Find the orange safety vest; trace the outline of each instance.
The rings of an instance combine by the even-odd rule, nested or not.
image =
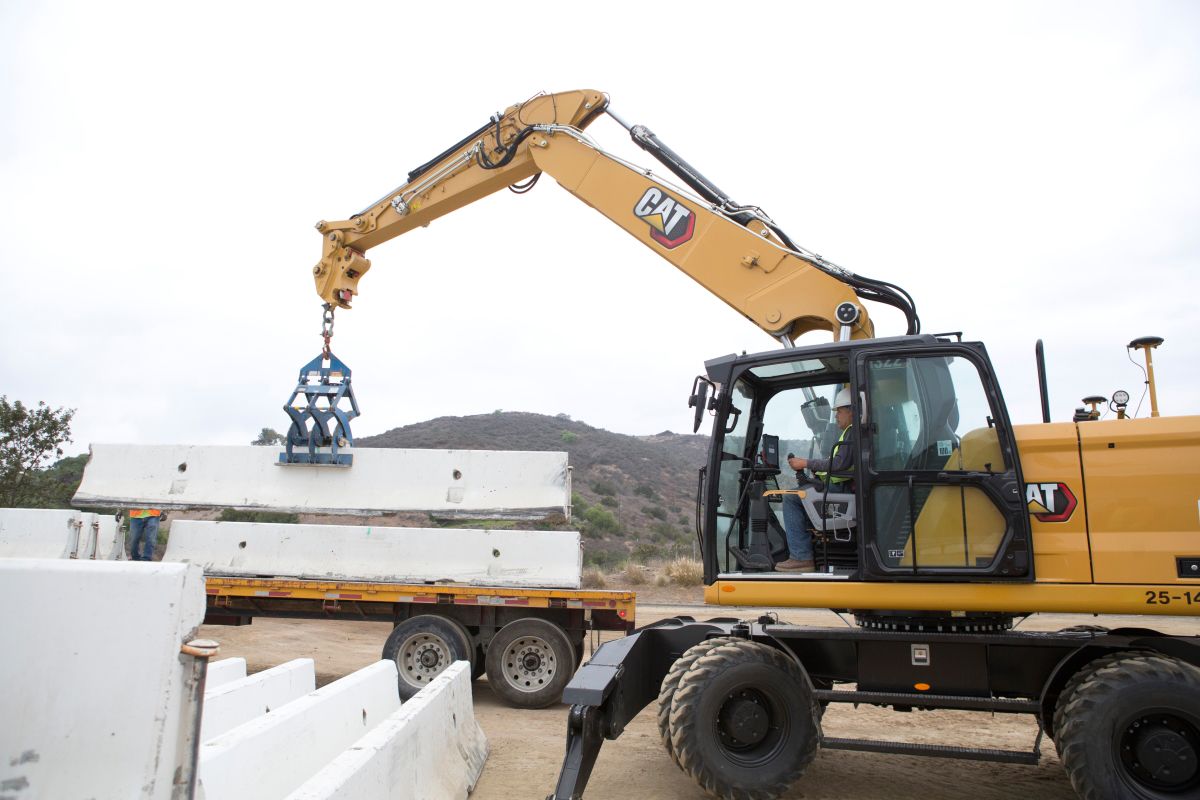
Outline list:
[[[158,509],[130,509],[128,517],[132,519],[136,518],[159,517],[163,513]]]

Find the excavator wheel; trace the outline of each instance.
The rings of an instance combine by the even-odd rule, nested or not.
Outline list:
[[[818,716],[806,677],[797,665],[783,653],[764,644],[742,640],[720,645],[703,654],[681,677],[673,698],[669,724],[675,761],[710,794],[729,800],[773,800],[783,794],[814,758],[819,744]]]
[[[664,746],[673,759],[677,759],[671,740],[669,721],[673,699],[682,677],[698,659],[716,647],[736,641],[727,637],[718,637],[701,642],[687,650],[681,657],[674,662],[662,683],[658,699],[657,724]]]
[[[1057,702],[1054,718],[1056,746],[1073,787],[1084,800],[1119,797],[1134,800],[1173,800],[1200,796],[1200,667],[1160,654],[1124,652],[1099,658],[1071,678]]]

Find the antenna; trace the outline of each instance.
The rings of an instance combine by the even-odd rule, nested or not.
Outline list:
[[[1135,339],[1126,346],[1130,349],[1140,349],[1144,351],[1146,363],[1146,382],[1149,388],[1151,404],[1151,418],[1160,416],[1157,403],[1156,390],[1153,368],[1151,350],[1163,344],[1164,339],[1160,337],[1147,336]]]

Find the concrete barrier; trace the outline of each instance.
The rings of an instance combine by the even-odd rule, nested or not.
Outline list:
[[[257,717],[283,706],[315,690],[315,668],[313,659],[302,658],[211,688],[205,688],[200,741],[205,742]]]
[[[85,560],[125,560],[124,537],[114,516],[66,509],[24,509],[2,508],[0,512],[0,557],[33,558],[71,558]]]
[[[176,563],[140,563],[81,560],[0,558],[0,629],[4,635],[5,656],[0,663],[0,794],[12,800],[39,798],[128,798],[171,797],[177,768],[189,764],[199,677],[193,658],[181,655],[181,645],[190,640],[205,615],[203,575],[198,567]]]
[[[200,749],[198,796],[211,800],[258,800],[262,798],[287,796],[335,757],[399,708],[396,667],[393,661],[380,661],[203,743]]]
[[[120,528],[114,516],[79,511],[74,533],[70,538],[68,557],[86,560],[126,560],[124,532]]]
[[[212,661],[208,666],[206,678],[206,695],[213,690],[227,683],[245,678],[247,674],[246,667],[246,662],[244,658],[237,657]]]
[[[0,508],[0,556],[14,558],[66,558],[70,550],[71,538],[74,534],[79,512],[73,510]]]
[[[210,575],[256,576],[264,575],[318,579],[405,582],[447,581],[477,585],[555,588],[580,588],[582,571],[582,552],[578,532],[459,529],[439,529],[264,523],[243,523],[175,520],[163,559],[198,564]]]
[[[295,512],[377,514],[399,511],[423,511],[474,518],[541,518],[555,513],[569,516],[571,487],[566,452],[534,452],[361,448],[353,450],[354,464],[350,468],[277,465],[278,449],[269,447],[93,444],[82,482],[73,500],[74,505],[116,507],[275,509]]]
[[[290,795],[287,800],[330,800],[334,798],[355,798],[363,800],[410,800],[466,798],[477,782],[488,754],[487,742],[473,715],[469,663],[461,661],[450,666],[394,713]]]

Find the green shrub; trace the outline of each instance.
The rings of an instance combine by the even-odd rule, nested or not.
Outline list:
[[[603,505],[616,508],[619,504],[619,500],[615,497],[610,495],[604,495],[600,497],[600,501]]]
[[[664,521],[667,519],[667,515],[666,511],[659,507],[655,506],[647,506],[642,509],[646,515],[658,520]]]
[[[578,438],[577,434],[569,431],[562,431],[560,435],[562,441],[567,444],[571,444],[575,442]]]
[[[584,543],[583,554],[585,566],[607,569],[615,568],[627,559],[628,554],[624,547],[618,544],[605,542]]]
[[[585,498],[577,492],[572,492],[571,499],[572,510],[575,515],[581,515],[588,509],[589,504]]]
[[[592,488],[597,494],[602,495],[614,496],[618,493],[618,489],[613,483],[602,480],[597,480],[592,483]]]
[[[669,522],[657,522],[651,528],[652,536],[658,540],[672,540],[676,538],[678,533],[674,527]]]
[[[648,499],[656,499],[658,495],[654,488],[648,484],[640,483],[634,488],[634,493]]]
[[[640,563],[644,563],[650,560],[661,556],[661,549],[655,545],[643,542],[635,545],[632,551],[632,559]]]
[[[245,511],[226,508],[222,510],[217,521],[237,522],[281,523],[298,524],[300,515],[294,513],[267,511]]]
[[[619,525],[615,515],[603,508],[596,506],[592,506],[582,515],[586,522],[596,530],[614,532],[619,529]]]

